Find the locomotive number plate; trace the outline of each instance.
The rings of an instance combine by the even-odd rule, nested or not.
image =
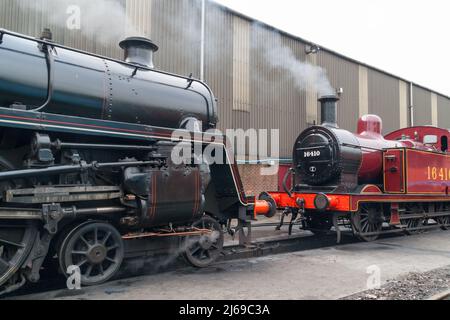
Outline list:
[[[305,151],[304,154],[304,158],[313,158],[320,157],[321,155],[321,151],[315,150],[317,151]]]

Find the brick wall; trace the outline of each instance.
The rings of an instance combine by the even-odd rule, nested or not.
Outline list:
[[[261,192],[268,191],[278,191],[278,174],[273,175],[269,176],[265,176],[261,175],[260,169],[265,166],[263,165],[245,164],[247,165],[239,165],[239,170],[241,177],[247,196],[258,196]]]

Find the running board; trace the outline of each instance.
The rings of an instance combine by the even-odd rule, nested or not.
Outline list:
[[[4,202],[9,203],[32,204],[59,203],[70,202],[107,200],[117,199],[122,196],[122,192],[119,187],[111,186],[102,186],[96,187],[86,186],[64,187],[60,186],[58,187],[41,187],[29,189],[25,189],[9,190],[5,192],[5,197]]]

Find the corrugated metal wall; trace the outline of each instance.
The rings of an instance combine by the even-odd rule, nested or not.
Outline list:
[[[319,65],[326,69],[329,78],[334,88],[343,88],[344,92],[341,96],[338,113],[338,123],[341,128],[353,131],[355,131],[357,127],[357,121],[359,117],[359,66],[351,62],[339,58],[325,51],[321,51],[318,55],[318,65]]]
[[[399,98],[399,111],[400,119],[399,128],[405,128],[409,126],[410,124],[409,100],[410,98],[408,83],[402,80],[398,80]]]
[[[233,37],[234,15],[222,8],[212,3],[208,2],[206,7],[207,17],[205,23],[206,34],[205,35],[205,80],[211,87],[218,101],[218,105],[219,123],[218,128],[223,131],[227,128],[231,128],[233,116]]]
[[[155,65],[159,69],[180,74],[187,76],[192,73],[194,77],[199,78],[200,74],[201,11],[200,0],[181,1],[177,0],[152,0],[153,4],[152,11],[152,39],[160,46],[160,50],[155,56]]]
[[[150,38],[152,34],[152,23],[153,19],[152,16],[153,0],[126,0],[126,13],[130,20],[134,22],[134,26],[135,30],[138,34],[145,35]],[[127,33],[131,33],[130,29]]]
[[[250,39],[251,35],[251,24],[248,20],[238,17],[234,17],[233,20],[233,93],[233,111],[239,111],[250,112],[251,107],[250,104],[250,76],[251,72],[250,53],[251,48],[250,47],[251,43]]]
[[[427,125],[432,125],[431,102],[431,92],[419,87],[414,86],[413,92],[414,92],[413,96],[414,102],[414,126]]]
[[[368,89],[369,113],[379,115],[383,120],[383,131],[385,134],[399,129],[400,123],[400,101],[398,80],[374,70],[369,69],[368,76]]]
[[[232,126],[236,128],[275,129],[280,129],[280,156],[290,158],[292,154],[292,147],[298,133],[306,128],[306,98],[304,92],[299,91],[290,75],[286,72],[274,67],[267,57],[267,46],[276,43],[280,46],[290,49],[297,59],[304,60],[304,44],[265,28],[253,26],[251,36],[251,52],[250,56],[251,66],[251,108],[250,113],[235,111]],[[287,57],[275,53],[274,59],[280,62]]]
[[[230,128],[280,129],[281,157],[290,159],[292,145],[298,134],[316,119],[320,120],[315,107],[315,92],[307,93],[298,89],[286,69],[275,68],[269,64],[262,48],[275,44],[289,48],[299,61],[305,61],[323,67],[327,72],[333,87],[344,89],[339,106],[338,120],[340,127],[354,131],[360,113],[368,111],[382,116],[385,132],[397,129],[405,120],[405,114],[400,112],[400,104],[404,108],[409,101],[405,95],[407,90],[409,95],[409,83],[399,84],[399,79],[365,66],[361,67],[358,63],[324,50],[315,55],[305,55],[305,44],[299,39],[287,35],[240,16],[213,2],[207,2],[206,10],[205,77],[218,99],[220,123],[219,130]],[[116,0],[130,19],[134,22],[137,32],[152,38],[161,48],[154,58],[157,68],[184,75],[193,74],[194,78],[200,76],[200,56],[201,0]],[[48,0],[1,0],[0,5],[0,27],[38,37],[43,27],[51,27],[56,42],[120,59],[123,54],[117,43],[124,37],[120,32],[107,38],[88,24],[83,25],[83,33],[78,30],[67,30],[64,21],[55,21],[55,16],[67,17],[61,6],[51,7]],[[414,94],[415,124],[432,124],[432,99],[429,91],[415,86]],[[450,100],[439,95],[437,103],[438,125],[450,127]],[[124,35],[127,28],[127,19],[121,18],[109,24],[124,29]],[[284,57],[275,53],[275,58],[283,62]],[[104,19],[111,18],[106,11]],[[80,0],[73,0],[74,5]]]
[[[438,123],[439,127],[450,129],[450,99],[447,98],[442,96],[438,95]]]
[[[2,0],[0,3],[0,27],[32,36],[38,37],[44,28],[50,27],[52,31],[54,41],[66,45],[87,51],[116,58],[122,58],[123,54],[118,45],[123,36],[118,34],[116,38],[113,36],[105,40],[101,33],[96,33],[91,25],[92,21],[81,19],[83,32],[77,29],[71,30],[66,27],[66,20],[69,16],[66,12],[67,6],[55,1],[37,0]],[[125,19],[119,21],[115,20],[114,25],[122,26],[125,34]],[[125,0],[115,0],[125,9]],[[72,3],[77,5],[77,0],[73,0]]]

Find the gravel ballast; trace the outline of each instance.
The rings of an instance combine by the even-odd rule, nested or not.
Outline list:
[[[344,298],[343,300],[425,300],[450,289],[450,266],[424,273],[412,273],[390,281],[379,289],[370,290]]]

